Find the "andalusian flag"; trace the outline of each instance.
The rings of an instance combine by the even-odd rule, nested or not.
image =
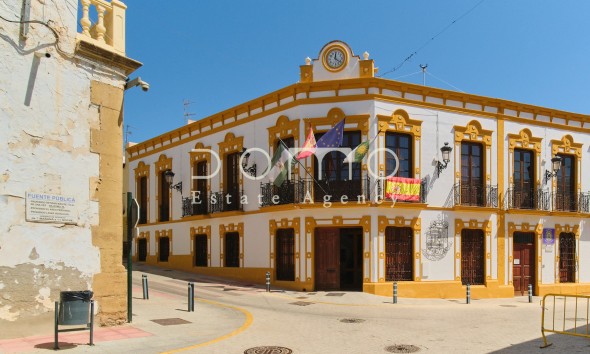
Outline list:
[[[369,147],[370,143],[368,140],[360,144],[352,151],[347,155],[343,162],[344,163],[360,163],[363,159],[369,150]]]
[[[388,199],[402,201],[420,201],[420,196],[421,180],[413,178],[393,177],[388,177],[386,184],[385,197]]]
[[[293,157],[282,141],[277,148],[275,152],[271,161],[270,170],[268,174],[271,182],[277,187],[281,186],[284,181],[287,177],[289,168],[288,169],[289,162]]]
[[[309,156],[315,153],[316,149],[316,142],[314,134],[312,129],[310,125],[310,129],[307,137],[302,147],[302,149],[299,153],[295,159],[300,160]]]

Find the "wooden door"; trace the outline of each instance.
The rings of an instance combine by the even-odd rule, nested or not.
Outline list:
[[[576,252],[575,235],[572,233],[568,233],[562,232],[559,236],[559,267],[560,283],[575,283],[575,270],[576,266],[575,262],[576,256]]]
[[[528,294],[528,285],[532,284],[534,289],[535,279],[535,258],[534,233],[516,232],[514,233],[513,254],[513,282],[515,295],[520,296]]]
[[[138,239],[138,261],[143,262],[145,262],[147,257],[147,240],[144,238],[140,238],[142,239]]]
[[[483,231],[478,229],[464,229],[461,233],[461,276],[463,285],[469,284],[472,285],[483,285],[485,276],[484,265],[485,258],[484,235]]]
[[[339,258],[340,254],[339,233],[339,228],[316,228],[315,233],[315,290],[338,290],[340,286]]]
[[[362,291],[363,273],[363,246],[362,242],[363,230],[362,228],[342,228],[340,231],[340,285],[340,289],[345,290]]]

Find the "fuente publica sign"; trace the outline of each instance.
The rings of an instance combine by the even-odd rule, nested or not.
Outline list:
[[[76,224],[78,221],[78,216],[75,197],[40,193],[26,192],[26,221],[35,222],[53,223]]]

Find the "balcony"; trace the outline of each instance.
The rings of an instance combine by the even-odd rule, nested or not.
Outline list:
[[[295,204],[302,202],[305,197],[305,184],[303,180],[285,180],[282,185],[278,187],[271,183],[261,183],[261,207],[276,205]]]
[[[209,199],[209,212],[211,213],[231,211],[243,211],[243,206],[241,203],[241,198],[244,192],[237,190],[233,191],[227,192],[215,192],[211,193],[211,197]]]
[[[420,196],[418,201],[413,201],[397,200],[396,203],[427,203],[428,187],[429,181],[428,177],[426,177],[421,179],[420,184]],[[384,185],[386,181],[380,180],[375,181],[377,192],[377,196],[383,199],[385,189]],[[391,200],[388,197],[387,200]]]
[[[537,189],[536,191],[524,190],[512,187],[507,190],[505,195],[506,207],[508,209],[548,210],[550,209],[551,199],[550,193],[541,189]]]
[[[554,211],[576,212],[585,213],[590,213],[590,192],[570,193],[563,193],[553,192],[552,195],[552,205]]]
[[[327,201],[334,202],[339,202],[343,200],[350,202],[357,202],[360,197],[361,202],[370,202],[369,177],[364,180],[332,181],[315,181],[311,179],[298,179],[284,181],[281,186],[277,187],[272,183],[261,183],[261,206],[264,207],[268,206],[290,204],[311,203],[310,198],[313,198],[313,202],[324,202],[324,196],[330,196]]]
[[[193,203],[193,198],[189,197],[182,199],[182,217],[198,215],[205,215],[209,213],[209,207],[210,199],[207,194],[205,197],[195,201],[198,203]]]
[[[478,185],[457,183],[453,187],[453,198],[455,206],[471,206],[497,208],[498,206],[498,190],[497,186],[487,185]]]

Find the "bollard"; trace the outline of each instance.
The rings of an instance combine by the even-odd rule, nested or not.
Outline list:
[[[270,273],[268,270],[266,273],[266,292],[270,292]]]
[[[529,303],[532,303],[532,299],[533,293],[532,288],[532,284],[529,284],[528,287],[528,295]]]
[[[468,283],[466,286],[466,304],[470,304],[471,298],[470,284]]]
[[[149,297],[148,282],[147,275],[142,275],[143,296],[144,301],[149,299]]]
[[[188,284],[188,312],[194,312],[194,283],[190,282]]]
[[[393,285],[393,304],[397,304],[398,287],[398,286],[397,282],[394,282]]]

